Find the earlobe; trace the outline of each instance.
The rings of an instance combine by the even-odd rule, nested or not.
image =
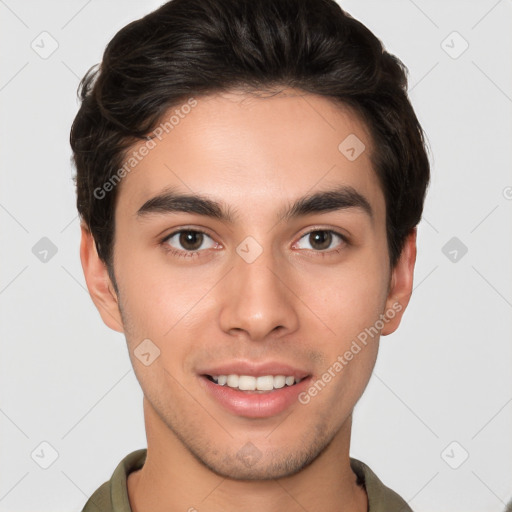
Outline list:
[[[416,239],[417,231],[415,227],[407,237],[399,259],[392,271],[391,282],[386,304],[385,314],[388,320],[381,332],[382,335],[387,335],[393,333],[398,327],[402,317],[408,304],[412,293],[414,268],[416,259]]]
[[[99,258],[93,236],[87,226],[81,223],[81,235],[80,256],[86,282],[89,293],[105,324],[112,329],[119,332],[124,332],[118,302],[118,298],[104,262]]]

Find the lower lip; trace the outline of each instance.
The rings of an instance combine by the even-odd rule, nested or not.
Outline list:
[[[243,391],[225,385],[221,386],[211,381],[206,376],[200,376],[200,381],[210,395],[222,406],[230,412],[236,415],[251,418],[265,418],[274,416],[281,413],[298,401],[298,395],[308,387],[311,377],[304,378],[302,381],[292,386],[288,386],[268,392],[262,393]]]

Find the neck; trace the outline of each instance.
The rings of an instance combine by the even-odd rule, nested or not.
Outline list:
[[[170,510],[222,512],[242,509],[248,511],[260,511],[277,512],[282,510],[302,512],[306,510],[323,510],[327,512],[365,512],[369,509],[366,492],[356,482],[356,477],[350,466],[349,454],[351,418],[342,427],[328,446],[312,463],[294,475],[273,480],[235,480],[219,476],[195,458],[183,444],[163,422],[145,398],[144,407],[148,445],[146,461],[143,468],[129,475],[127,485],[132,512],[166,512]]]

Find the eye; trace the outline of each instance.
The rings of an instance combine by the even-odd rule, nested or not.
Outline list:
[[[299,248],[312,249],[318,252],[325,252],[329,249],[337,248],[335,244],[333,248],[333,244],[337,240],[342,242],[338,244],[337,252],[346,245],[347,241],[345,236],[332,230],[318,229],[309,232],[302,236],[300,240],[305,239],[309,246],[310,247],[297,247]],[[300,244],[299,240],[298,244]]]
[[[210,236],[203,232],[195,230],[188,229],[184,230],[176,231],[165,238],[162,243],[176,250],[170,250],[172,253],[185,256],[190,256],[196,254],[201,248],[204,249],[215,247],[216,244]],[[203,245],[206,239],[210,242],[204,247]]]

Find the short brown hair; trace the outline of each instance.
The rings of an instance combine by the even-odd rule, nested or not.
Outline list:
[[[112,254],[114,234],[114,211],[117,193],[116,186],[98,198],[97,191],[122,168],[126,150],[137,140],[145,139],[165,113],[188,98],[232,90],[259,91],[288,87],[323,96],[351,107],[359,114],[371,133],[374,148],[372,162],[385,197],[387,235],[390,263],[394,266],[401,252],[406,237],[420,221],[430,170],[423,131],[407,96],[407,69],[398,58],[385,51],[379,39],[361,23],[342,10],[334,0],[171,0],[153,12],[121,29],[107,46],[100,66],[91,68],[79,86],[81,105],[72,126],[70,140],[76,169],[77,205],[79,213],[93,235],[100,258],[106,263],[112,275]]]

